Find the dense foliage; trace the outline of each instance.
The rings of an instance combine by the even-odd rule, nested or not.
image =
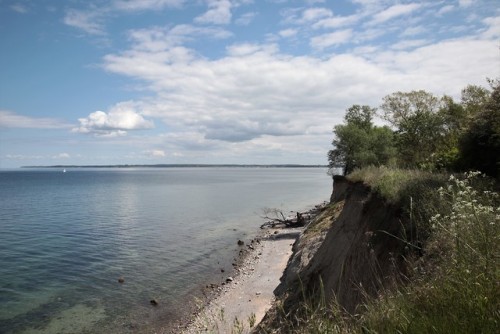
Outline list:
[[[382,127],[374,126],[372,120],[376,110],[366,106],[354,105],[347,110],[345,117],[345,124],[335,126],[334,130],[336,137],[333,142],[335,148],[329,152],[330,167],[342,165],[346,174],[351,172],[356,168],[362,167],[368,165],[374,165],[378,166],[390,163],[395,154],[394,141],[394,132],[387,126]]]
[[[462,171],[474,169],[496,178],[500,177],[500,80],[490,80],[491,91],[482,87],[470,85],[463,89],[461,101],[457,103],[449,96],[438,97],[426,91],[396,92],[384,97],[378,115],[391,126],[375,126],[372,121],[378,110],[369,106],[354,105],[347,109],[343,124],[334,127],[335,138],[332,143],[334,147],[328,154],[330,167],[343,167],[346,175],[355,169],[371,165],[377,166],[381,165],[423,169],[433,171]]]

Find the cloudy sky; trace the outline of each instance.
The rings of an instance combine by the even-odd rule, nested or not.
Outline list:
[[[346,108],[354,104],[380,105],[382,97],[393,92],[424,89],[438,95],[447,94],[458,99],[462,88],[469,84],[487,86],[486,79],[500,76],[500,7],[496,0],[434,0],[422,1],[390,0],[40,0],[0,0],[0,169],[28,165],[78,164],[231,163],[273,164],[278,163],[327,164],[326,155],[331,146],[333,126],[341,122]]]

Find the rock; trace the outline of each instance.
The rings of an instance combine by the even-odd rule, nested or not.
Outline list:
[[[224,273],[226,271],[222,268],[220,269],[221,273]]]
[[[157,300],[155,299],[151,299],[150,302],[151,305],[156,306],[159,304]]]
[[[239,246],[243,246],[244,245],[244,241],[240,240],[239,239],[237,243]]]
[[[118,280],[118,282],[122,284],[123,282],[124,284],[125,280],[123,277],[119,277]]]
[[[227,284],[228,283],[233,281],[233,278],[231,277],[227,277],[226,280]]]

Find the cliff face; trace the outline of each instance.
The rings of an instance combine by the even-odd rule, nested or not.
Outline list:
[[[350,182],[343,177],[335,176],[330,206],[309,225],[294,246],[294,252],[283,275],[281,284],[274,292],[282,298],[285,311],[292,311],[302,301],[304,295],[313,298],[323,293],[328,301],[335,296],[340,306],[353,314],[365,295],[375,296],[380,290],[393,284],[403,266],[402,255],[405,244],[400,238],[402,230],[402,224],[399,210],[385,201],[363,184]]]

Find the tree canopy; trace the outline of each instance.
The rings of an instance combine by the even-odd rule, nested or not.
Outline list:
[[[333,149],[328,152],[329,167],[343,167],[346,175],[355,169],[370,165],[396,165],[402,167],[457,171],[476,169],[494,177],[500,178],[500,80],[489,80],[492,90],[470,84],[463,89],[460,102],[456,102],[449,96],[439,97],[423,90],[392,93],[383,98],[380,111],[367,105],[353,105],[346,110],[343,124],[335,125],[334,130]],[[387,121],[391,126],[375,126],[372,119],[377,115]]]
[[[390,159],[394,156],[393,139],[393,132],[387,127],[378,127],[373,125],[372,118],[377,110],[367,106],[354,105],[347,109],[344,119],[344,124],[338,125],[334,127],[335,138],[332,143],[335,148],[329,151],[328,157],[330,167],[335,167],[342,166],[344,169],[344,174],[350,173],[353,169],[369,165],[380,165],[388,163]]]

